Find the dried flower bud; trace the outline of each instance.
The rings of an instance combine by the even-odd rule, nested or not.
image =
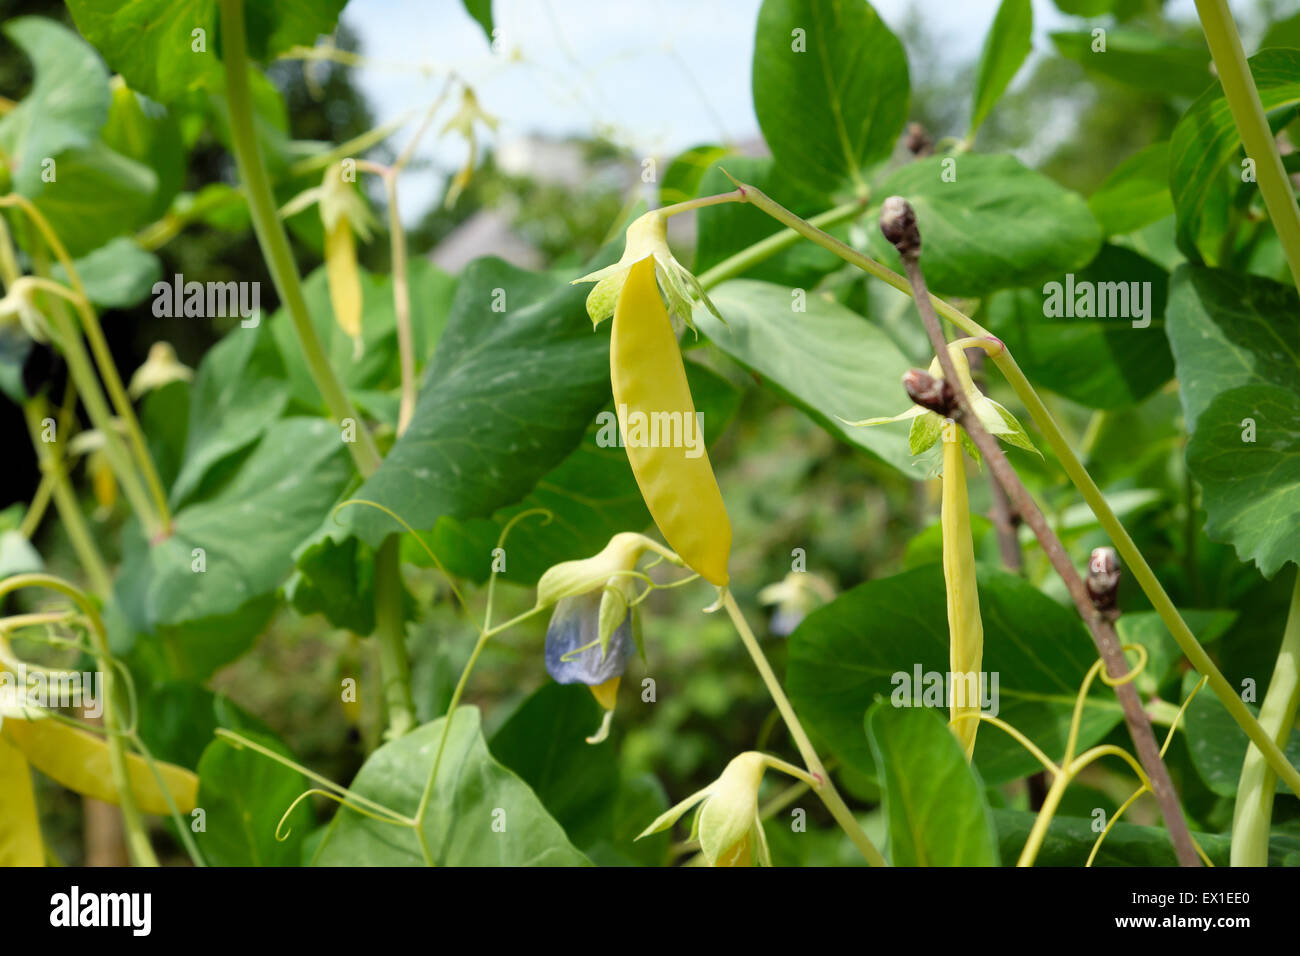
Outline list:
[[[902,383],[910,398],[915,404],[934,412],[945,418],[952,417],[956,407],[956,397],[951,385],[943,379],[933,376],[927,372],[919,369],[911,369],[902,376]]]
[[[1095,607],[1102,611],[1115,611],[1117,603],[1118,587],[1121,574],[1121,570],[1116,552],[1112,547],[1098,547],[1092,551],[1088,566],[1087,589]]]
[[[880,219],[881,232],[898,250],[901,256],[918,256],[921,250],[921,239],[914,210],[902,196],[890,196],[883,202]]]
[[[912,154],[919,157],[929,155],[932,151],[933,141],[921,124],[917,122],[911,122],[907,128],[904,138],[905,148]]]

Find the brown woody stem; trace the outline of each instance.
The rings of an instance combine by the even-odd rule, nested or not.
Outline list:
[[[995,438],[987,431],[972,410],[969,398],[960,387],[954,389],[958,406],[954,418],[964,427],[1022,519],[1029,525],[1070,594],[1110,675],[1141,765],[1146,772],[1181,866],[1201,866],[1174,786],[1160,754],[1148,715],[1143,709],[1133,682],[1120,682],[1130,671],[1112,622],[1095,607],[1086,586],[1065,549],[1011,465]],[[881,230],[898,249],[916,303],[946,381],[960,382],[920,267],[921,240],[913,209],[899,197],[891,197],[882,205]]]

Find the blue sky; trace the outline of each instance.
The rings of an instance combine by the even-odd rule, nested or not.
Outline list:
[[[554,135],[602,133],[639,155],[666,157],[700,142],[742,141],[758,134],[750,92],[750,65],[759,0],[494,0],[506,56],[492,53],[481,30],[456,0],[351,0],[343,18],[360,36],[362,51],[374,64],[357,72],[357,80],[382,122],[431,103],[441,86],[440,78],[420,74],[420,64],[454,70],[474,85],[484,108],[501,120],[497,136],[507,140],[535,132]],[[1000,0],[879,0],[873,5],[896,33],[914,5],[958,62],[975,61]],[[404,218],[413,219],[441,192],[438,177],[413,172],[403,179]],[[1077,22],[1060,14],[1049,0],[1035,0],[1035,50],[1049,49],[1048,32]],[[466,147],[452,136],[437,143],[431,134],[420,152],[448,171],[462,162]],[[1170,12],[1193,16],[1192,0],[1177,0]]]

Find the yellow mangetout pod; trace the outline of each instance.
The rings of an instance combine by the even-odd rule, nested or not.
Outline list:
[[[108,803],[119,804],[119,797],[111,775],[109,748],[104,738],[58,720],[48,718],[31,721],[6,719],[0,732],[4,740],[21,750],[31,765],[70,790]],[[147,762],[137,754],[127,754],[128,776],[137,806],[143,812],[161,815],[171,812]],[[189,813],[197,805],[198,777],[187,769],[157,760],[158,770],[180,812]]]
[[[646,505],[669,546],[694,570],[717,587],[727,585],[732,534],[725,506],[700,434],[694,451],[681,438],[696,427],[695,410],[678,344],[656,283],[654,258],[649,256],[632,266],[618,300],[613,319],[610,350],[612,391],[628,457]]]
[[[979,677],[982,665],[983,634],[979,603],[966,481],[961,445],[955,424],[949,421],[944,424],[942,433],[943,445],[942,498],[941,514],[943,566],[947,593],[947,610],[950,633],[950,671],[953,676],[950,704],[950,720],[961,714],[979,714]],[[978,717],[969,717],[953,725],[952,730],[964,749],[968,761],[972,758],[979,721]],[[967,674],[974,677],[963,680]]]
[[[44,866],[44,854],[38,817],[28,765],[22,753],[4,740],[0,738],[0,867],[27,866]]]
[[[353,231],[347,215],[340,215],[332,226],[327,229],[325,239],[325,259],[331,304],[338,324],[347,335],[358,341],[361,335],[362,296]]]

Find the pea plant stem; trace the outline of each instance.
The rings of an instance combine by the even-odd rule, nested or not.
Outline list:
[[[1238,785],[1233,821],[1230,862],[1234,866],[1266,866],[1268,862],[1268,842],[1277,778],[1258,748],[1251,744],[1247,752]],[[1280,747],[1284,747],[1294,726],[1300,702],[1300,571],[1298,571],[1281,646],[1270,682],[1260,709],[1260,723]]]
[[[405,624],[402,612],[402,589],[399,535],[393,534],[384,540],[375,554],[375,634],[378,644],[382,689],[387,712],[387,738],[397,738],[413,730],[417,724],[410,684],[409,662],[405,645]]]
[[[348,420],[356,424],[356,440],[346,444],[361,475],[367,478],[377,471],[382,459],[369,429],[356,411],[330,365],[310,315],[285,229],[279,218],[269,176],[255,134],[251,96],[247,76],[247,59],[243,0],[220,0],[223,50],[232,145],[241,180],[247,196],[253,226],[277,292],[291,320],[305,362],[332,418],[340,425]],[[376,565],[376,624],[383,622],[376,635],[380,650],[381,678],[390,707],[389,735],[399,735],[414,726],[413,710],[410,706],[409,670],[403,637],[399,554],[395,538],[380,546],[380,552],[391,546],[392,557],[385,556],[386,574]]]
[[[104,442],[104,452],[124,493],[149,537],[153,538],[163,531],[163,524],[143,484],[132,457],[118,432],[112,413],[102,392],[91,361],[73,321],[61,310],[51,309],[48,317],[67,365],[69,373],[94,427],[100,432]],[[22,279],[38,284],[40,288],[60,295],[71,292],[52,280]]]
[[[793,709],[758,642],[730,591],[723,594],[723,605],[775,703],[809,771],[821,783],[813,789],[853,843],[872,866],[882,867],[888,865],[883,856],[871,841],[840,796]]]
[[[1250,70],[1246,55],[1226,0],[1196,0],[1197,10],[1228,106],[1248,157],[1254,161],[1256,178],[1262,198],[1286,256],[1295,287],[1300,291],[1300,213]]]
[[[42,423],[47,413],[47,406],[43,399],[35,399],[24,403],[24,412],[32,442],[43,474],[43,486],[48,485],[63,527],[95,594],[103,600],[111,595],[111,577],[85,522],[84,516],[67,475],[62,456],[56,453],[49,443],[42,440]]]
[[[665,217],[696,210],[710,206],[740,201],[742,197],[738,190],[732,192],[691,199],[663,207],[659,210]]]
[[[953,417],[966,430],[1021,517],[1028,524],[1070,594],[1113,681],[1123,679],[1129,669],[1112,622],[1094,606],[1086,586],[1065,549],[1011,465],[995,438],[987,431],[972,410],[969,397],[962,388],[938,316],[931,302],[919,261],[921,243],[911,206],[903,206],[907,212],[893,216],[902,236],[896,242],[919,311],[946,381],[952,384],[956,403]],[[1130,681],[1114,685],[1131,736],[1170,835],[1181,866],[1201,866],[1175,788],[1161,757],[1150,722]],[[887,216],[894,212],[886,202]]]
[[[1064,471],[1111,540],[1132,575],[1193,667],[1208,679],[1210,688],[1250,739],[1259,748],[1272,769],[1295,791],[1300,793],[1300,772],[1289,763],[1283,752],[1256,719],[1192,633],[1148,563],[1071,447],[1056,420],[1004,345],[992,351],[992,359],[1025,408],[1056,455]],[[805,221],[748,184],[739,183],[747,200],[797,233],[908,295],[913,295],[909,281],[815,226],[816,219]],[[986,328],[945,301],[932,295],[927,298],[937,313],[970,336],[997,340]]]
[[[284,225],[279,219],[268,173],[255,134],[252,103],[247,74],[247,58],[243,0],[220,0],[223,52],[232,145],[241,181],[246,190],[252,223],[278,295],[288,313],[306,364],[329,412],[338,425],[348,419],[356,423],[356,441],[346,443],[360,473],[367,478],[377,470],[381,459],[370,431],[359,416],[330,365],[312,322]]]
[[[394,309],[399,351],[400,391],[399,413],[396,432],[399,436],[405,432],[413,415],[417,397],[415,377],[415,367],[406,239],[398,205],[397,188],[398,166],[390,167],[362,159],[357,166],[381,178],[385,189],[390,242],[391,276]]]
[[[724,281],[742,273],[759,263],[792,246],[799,240],[801,233],[793,228],[787,228],[745,248],[701,273],[697,278],[706,291]],[[808,220],[808,224],[820,229],[830,228],[853,219],[866,208],[866,200],[856,200],[828,210]]]
[[[1255,745],[1259,748],[1272,769],[1296,791],[1300,793],[1300,773],[1290,764],[1282,750],[1254,716],[1191,632],[1139,549],[1113,511],[1086,469],[1074,454],[1051,415],[1009,352],[1004,350],[993,355],[995,363],[1022,401],[1054,452],[1071,481],[1089,506],[1122,558],[1129,574],[1135,579],[1195,670],[1206,677],[1212,691]]]
[[[396,432],[400,436],[406,431],[414,412],[417,395],[409,284],[409,275],[406,237],[398,203],[397,179],[414,155],[415,149],[450,90],[450,81],[429,107],[420,125],[391,167],[363,160],[359,165],[380,176],[384,182],[389,225],[394,309],[398,339],[401,394]]]
[[[160,532],[170,534],[171,519],[165,491],[145,441],[143,433],[112,356],[97,315],[86,294],[85,288],[70,256],[58,235],[38,208],[23,197],[14,195],[3,198],[0,203],[17,205],[36,228],[45,244],[63,268],[74,295],[64,297],[76,308],[80,322],[78,334],[84,333],[113,407],[126,432],[130,451],[150,492]],[[34,257],[39,262],[42,257]]]

